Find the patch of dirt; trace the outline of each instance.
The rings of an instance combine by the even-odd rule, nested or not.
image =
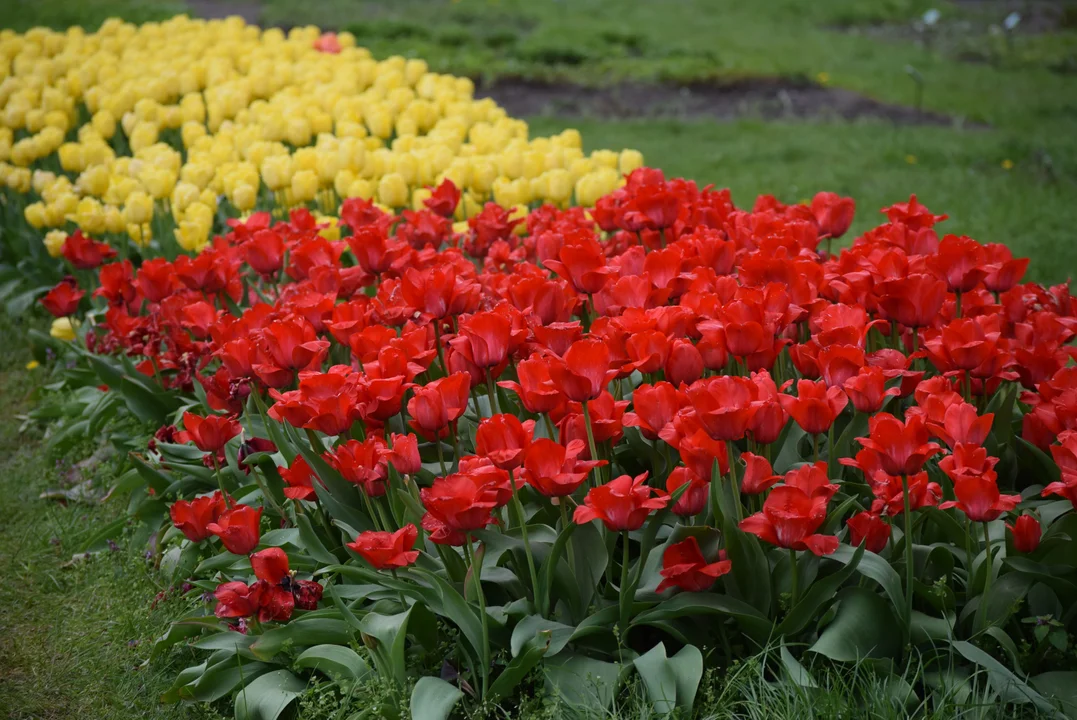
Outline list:
[[[186,4],[190,9],[192,16],[205,19],[222,19],[232,16],[241,16],[247,24],[259,24],[262,13],[262,4],[256,0],[186,0]]]
[[[808,82],[783,79],[752,79],[723,84],[699,84],[682,86],[625,82],[596,88],[566,83],[549,83],[518,79],[501,79],[477,88],[475,96],[492,98],[512,116],[554,115],[568,117],[586,116],[607,119],[656,118],[733,120],[744,118],[758,118],[766,120],[823,119],[857,120],[863,118],[888,120],[899,125],[961,125],[960,119],[929,111],[918,112],[915,108],[881,102],[848,90],[826,87]]]

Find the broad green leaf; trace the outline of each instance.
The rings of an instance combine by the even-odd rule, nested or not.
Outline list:
[[[296,658],[295,663],[297,667],[314,669],[322,672],[335,679],[342,678],[353,680],[360,680],[368,676],[372,671],[365,661],[352,648],[339,645],[325,644],[311,647],[304,651]]]
[[[385,615],[373,612],[367,613],[361,620],[361,631],[376,641],[376,646],[372,648],[376,658],[380,658],[388,666],[380,670],[388,673],[401,685],[405,685],[407,673],[405,649],[408,622],[411,614],[411,608],[395,615]]]
[[[569,641],[577,628],[535,615],[531,615],[520,621],[513,630],[510,643],[511,652],[513,657],[519,655],[524,646],[540,633],[550,633],[546,654],[551,657],[561,651]]]
[[[296,514],[296,523],[298,527],[300,544],[313,558],[321,563],[332,564],[337,564],[340,560],[327,549],[315,531],[308,516],[304,514]]]
[[[453,709],[463,696],[462,691],[440,678],[429,676],[424,676],[417,681],[411,695],[410,708],[413,720],[447,720]]]
[[[324,617],[304,617],[277,628],[265,632],[249,648],[253,654],[261,659],[271,659],[288,643],[298,646],[312,646],[322,644],[335,644],[348,645],[353,639],[353,634],[349,625],[343,620]]]
[[[1077,671],[1049,671],[1030,678],[1032,685],[1043,694],[1054,699],[1060,703],[1065,714],[1071,717],[1077,716]]]
[[[664,644],[660,643],[647,652],[634,660],[634,665],[642,680],[650,702],[655,712],[662,715],[670,714],[678,706],[690,713],[694,702],[696,692],[703,673],[703,658],[699,650],[693,645],[686,645],[673,658],[668,658]]]
[[[580,655],[562,654],[544,663],[546,691],[551,695],[559,697],[569,706],[584,711],[597,711],[604,716],[606,710],[611,704],[620,678],[621,668],[620,664],[610,663]]]
[[[895,657],[900,651],[900,635],[894,630],[900,624],[895,617],[889,602],[872,591],[859,587],[849,587],[840,594],[836,616],[809,650],[840,662],[853,662],[868,658],[878,658]]]
[[[202,702],[214,702],[229,694],[241,684],[248,684],[257,677],[273,669],[275,667],[266,663],[245,660],[237,655],[232,655],[209,666],[197,680],[178,691],[178,696],[184,700]]]
[[[418,569],[416,571],[431,582],[438,595],[439,606],[430,608],[457,625],[469,643],[476,656],[480,655],[483,647],[481,617],[448,582],[436,574],[424,570]]]
[[[818,687],[817,683],[809,672],[792,654],[788,649],[783,638],[780,644],[780,656],[783,666],[790,681],[796,686],[806,688],[814,688]]]
[[[197,648],[204,650],[228,650],[234,653],[246,650],[257,640],[259,636],[248,635],[230,630],[201,638],[192,645]]]
[[[1032,703],[1041,710],[1056,712],[1049,702],[1031,687],[989,654],[967,641],[954,641],[951,646],[965,658],[986,671],[991,686],[1003,702],[1018,704]]]
[[[306,684],[288,670],[278,670],[256,678],[239,692],[235,700],[235,720],[277,720],[287,708],[305,689]]]
[[[636,616],[632,625],[647,625],[657,622],[683,617],[693,618],[702,615],[717,614],[726,615],[736,620],[749,636],[760,644],[765,644],[774,629],[772,623],[755,608],[730,596],[713,593],[695,593],[683,592],[671,598],[663,601]]]
[[[807,590],[796,606],[793,607],[777,629],[777,634],[781,636],[789,636],[800,632],[814,619],[818,618],[823,607],[830,603],[841,586],[855,570],[866,549],[862,544],[855,551],[852,558],[837,572],[815,581]]]
[[[502,671],[491,685],[486,698],[492,702],[496,702],[502,698],[510,696],[520,683],[542,659],[549,649],[553,630],[543,630],[532,636]]]
[[[771,574],[769,562],[756,536],[743,532],[731,522],[727,520],[724,527],[724,534],[728,556],[731,561],[731,573],[726,576],[727,586],[742,600],[758,610],[764,616],[770,613],[771,597]]]
[[[899,617],[904,614],[905,604],[901,580],[898,574],[888,562],[876,554],[865,550],[856,566],[857,571],[862,575],[875,581],[881,586]],[[847,565],[851,562],[855,554],[855,549],[849,545],[840,545],[836,551],[826,557]]]

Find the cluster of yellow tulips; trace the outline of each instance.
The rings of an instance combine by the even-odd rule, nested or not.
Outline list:
[[[126,235],[138,245],[175,240],[184,251],[196,252],[207,244],[220,218],[265,209],[308,207],[324,218],[331,233],[340,198],[361,197],[393,209],[421,206],[429,187],[448,177],[464,191],[458,219],[466,218],[489,200],[522,213],[534,202],[589,205],[622,183],[624,174],[644,164],[639,151],[583,151],[579,132],[570,129],[550,138],[529,138],[528,126],[488,99],[475,100],[472,80],[430,72],[424,61],[395,56],[378,62],[347,33],[323,36],[316,27],[262,30],[235,18],[209,22],[179,16],[168,21],[137,26],[110,19],[94,34],[75,28],[59,33],[38,27],[23,34],[0,31],[0,185],[24,198],[24,220],[43,233],[49,253],[59,254],[69,222],[91,235]]]

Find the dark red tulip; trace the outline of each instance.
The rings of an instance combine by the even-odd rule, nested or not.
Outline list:
[[[62,249],[63,256],[77,269],[84,270],[94,269],[102,265],[105,261],[115,257],[117,251],[107,243],[95,241],[84,235],[80,230],[76,230],[65,239]]]
[[[50,290],[41,298],[40,302],[50,314],[56,317],[64,317],[72,315],[77,311],[80,302],[85,295],[84,291],[79,289],[74,277],[66,277]]]
[[[870,512],[861,512],[847,519],[846,524],[850,532],[849,539],[849,544],[855,547],[864,542],[867,551],[874,553],[879,553],[885,548],[890,537],[891,529],[890,525],[877,514]]]
[[[451,180],[445,179],[432,191],[431,196],[423,201],[425,207],[439,216],[446,218],[451,218],[455,212],[461,197],[460,191]]]
[[[703,592],[709,589],[717,578],[731,571],[731,560],[722,560],[708,564],[694,536],[690,536],[683,541],[669,545],[663,553],[662,570],[659,571],[663,579],[655,591],[661,593],[672,586],[688,592]]]
[[[419,552],[413,548],[418,536],[418,529],[412,524],[408,524],[394,532],[376,531],[367,531],[359,534],[354,542],[347,543],[346,546],[358,554],[375,569],[382,570],[406,567],[412,564],[418,558]]]
[[[652,511],[665,507],[669,500],[667,496],[652,497],[653,489],[645,484],[646,472],[634,478],[628,475],[623,475],[605,484],[591,489],[585,497],[584,503],[576,507],[573,518],[577,524],[584,524],[597,519],[602,521],[608,530],[615,532],[636,530],[640,528]]]
[[[1040,522],[1032,515],[1025,514],[1018,517],[1014,523],[1005,525],[1011,532],[1014,549],[1018,552],[1026,554],[1034,552],[1039,546],[1042,534],[1042,528]]]

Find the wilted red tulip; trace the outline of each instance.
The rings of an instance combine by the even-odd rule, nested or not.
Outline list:
[[[221,539],[222,543],[228,551],[238,555],[247,555],[256,548],[260,540],[260,521],[263,509],[259,508],[255,509],[246,505],[236,505],[220,515],[217,521],[207,525],[207,529]]]
[[[720,441],[735,441],[743,438],[757,407],[754,403],[754,390],[750,379],[734,376],[720,376],[715,378],[700,381],[687,388],[687,396],[693,407],[702,426],[713,439]]]
[[[522,475],[525,481],[546,497],[563,497],[572,494],[586,479],[589,473],[594,468],[606,465],[608,461],[584,461],[577,459],[584,451],[587,445],[581,440],[574,440],[565,447],[547,438],[540,438],[533,441],[528,447],[524,457]]]
[[[659,574],[664,578],[655,591],[661,593],[672,586],[690,592],[702,592],[708,590],[718,578],[731,570],[731,561],[727,559],[708,564],[694,536],[690,536],[683,541],[669,545],[663,553],[662,569]]]
[[[856,375],[845,380],[843,387],[854,407],[859,413],[874,414],[880,410],[887,397],[899,395],[900,387],[885,388],[888,378],[886,372],[880,367],[869,366],[861,368]]]
[[[488,458],[498,467],[510,472],[521,466],[525,455],[533,437],[535,421],[531,420],[521,422],[515,415],[499,414],[481,420],[476,431],[475,442],[475,454]]]
[[[819,434],[827,432],[848,402],[848,398],[840,387],[828,387],[824,381],[802,380],[797,381],[797,396],[780,395],[779,399],[784,409],[805,432],[811,434]]]
[[[863,542],[868,552],[879,553],[885,548],[890,537],[891,529],[890,525],[877,514],[870,512],[861,512],[847,519],[846,524],[850,531],[849,544],[853,546],[858,546]]]
[[[86,270],[97,268],[107,260],[113,258],[117,251],[105,242],[97,242],[86,236],[80,230],[76,230],[65,239],[62,249],[63,256],[77,269]]]
[[[64,317],[72,315],[76,312],[79,304],[86,293],[79,289],[76,280],[72,277],[66,277],[50,290],[41,298],[40,302],[50,314],[56,317]]]
[[[756,535],[764,541],[779,547],[795,550],[809,550],[817,556],[829,555],[837,550],[839,542],[836,536],[815,534],[826,518],[826,509],[830,497],[825,494],[810,495],[798,487],[784,485],[772,489],[764,502],[763,510],[741,521],[740,530]]]
[[[757,495],[763,493],[777,483],[782,477],[774,474],[771,464],[764,457],[746,452],[739,457],[746,464],[741,481],[741,492],[748,495]]]
[[[1026,554],[1034,552],[1039,546],[1042,534],[1042,528],[1040,522],[1032,515],[1025,514],[1018,517],[1014,523],[1005,525],[1012,533],[1013,546],[1016,551]]]
[[[709,495],[710,484],[709,479],[698,476],[686,466],[677,466],[672,470],[667,478],[665,488],[667,493],[671,496],[683,485],[687,484],[690,486],[681,494],[671,511],[681,517],[692,517],[702,512],[706,505]]]
[[[919,416],[911,416],[904,423],[889,413],[881,413],[869,419],[869,438],[858,438],[858,442],[865,448],[875,453],[880,467],[887,474],[892,476],[913,475],[920,471],[927,459],[940,452],[941,448],[935,443],[929,441],[930,437],[923,418]],[[843,464],[853,464],[846,462],[848,458],[842,458]]]
[[[591,489],[585,497],[584,502],[575,509],[573,520],[578,524],[584,524],[599,518],[611,532],[638,530],[652,511],[665,507],[669,500],[666,496],[652,497],[653,489],[644,484],[648,473],[644,472],[634,478],[628,475],[623,475],[605,484]]]
[[[610,370],[610,350],[606,343],[597,339],[584,339],[574,343],[565,354],[563,358],[549,358],[549,374],[554,384],[568,399],[578,402],[584,402],[598,397],[606,388],[609,382],[617,375],[617,370]]]
[[[463,415],[469,402],[470,378],[467,373],[454,373],[416,389],[407,406],[408,415],[412,418],[409,425],[428,438],[440,438],[448,435],[450,425]]]
[[[382,570],[406,567],[415,562],[419,554],[413,547],[418,536],[418,529],[412,524],[408,524],[394,532],[374,531],[367,531],[359,534],[354,542],[345,545],[358,554],[375,569]]]
[[[175,527],[181,530],[186,537],[193,542],[199,542],[211,536],[214,532],[207,526],[216,522],[227,509],[226,500],[219,490],[211,494],[198,497],[190,501],[178,500],[169,508],[170,516]]]
[[[286,553],[280,547],[272,547],[252,554],[250,560],[252,568],[257,578],[272,585],[279,585],[282,580],[290,575],[289,561]]]
[[[316,500],[316,494],[313,484],[316,477],[306,460],[300,456],[295,458],[291,466],[278,468],[278,472],[288,485],[283,490],[283,494],[287,497],[294,500]]]
[[[177,440],[184,442],[192,441],[201,451],[209,453],[218,453],[227,442],[242,432],[242,427],[238,421],[230,417],[213,415],[203,417],[189,412],[184,412],[183,419],[184,431],[177,434]]]

